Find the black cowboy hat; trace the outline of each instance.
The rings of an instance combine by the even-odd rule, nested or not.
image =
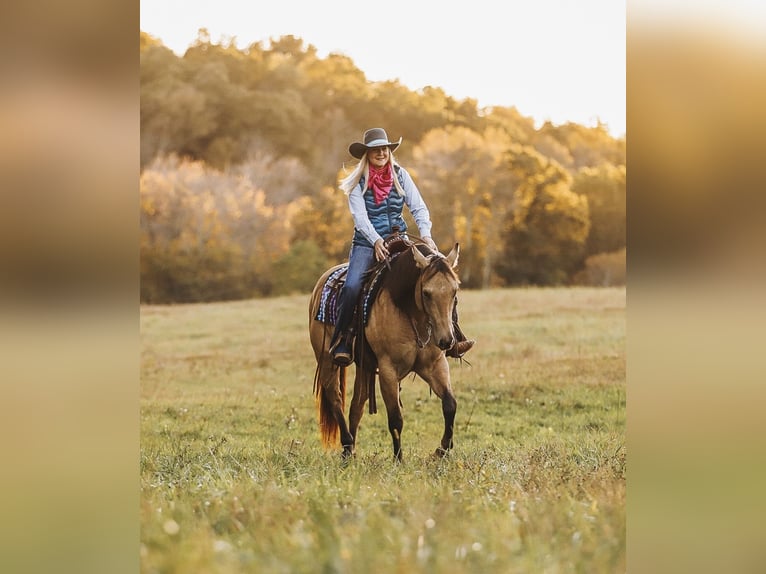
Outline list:
[[[371,128],[364,132],[363,142],[355,142],[350,145],[348,149],[350,154],[357,159],[361,159],[370,148],[388,146],[392,152],[400,145],[402,138],[401,136],[397,142],[392,142],[388,141],[388,137],[385,130],[381,128]]]

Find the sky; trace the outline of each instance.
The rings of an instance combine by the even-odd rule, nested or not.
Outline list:
[[[515,106],[522,115],[532,117],[538,126],[547,121],[559,124],[571,121],[591,127],[601,121],[615,138],[626,134],[626,66],[625,62],[626,2],[618,0],[389,0],[353,2],[334,0],[140,0],[140,28],[180,55],[194,42],[201,27],[207,29],[213,42],[234,38],[236,47],[243,49],[252,43],[291,34],[316,47],[320,58],[332,53],[346,54],[370,81],[397,80],[414,91],[427,86],[439,87],[456,99],[473,98],[482,106]]]

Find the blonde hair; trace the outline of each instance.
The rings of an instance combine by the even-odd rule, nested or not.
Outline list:
[[[367,153],[365,153],[350,174],[339,181],[339,187],[347,196],[357,186],[362,176],[364,176],[367,183],[369,180],[369,162],[367,157]],[[394,171],[394,185],[399,195],[403,196],[404,192],[394,167],[399,165],[394,156],[393,151],[389,149],[389,161]]]

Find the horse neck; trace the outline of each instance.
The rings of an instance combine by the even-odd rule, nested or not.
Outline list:
[[[417,310],[415,299],[417,295],[416,290],[420,288],[420,280],[422,276],[422,270],[418,268],[411,253],[409,252],[403,252],[395,261],[387,275],[383,288],[388,292],[395,306],[406,312],[413,310]]]

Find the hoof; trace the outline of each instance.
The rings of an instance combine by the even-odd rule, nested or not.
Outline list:
[[[442,459],[446,457],[449,453],[449,451],[440,447],[438,447],[434,452],[432,455],[433,458],[438,459]]]
[[[355,453],[353,449],[354,448],[344,447],[344,448],[341,454],[341,459],[345,462],[355,457]]]

